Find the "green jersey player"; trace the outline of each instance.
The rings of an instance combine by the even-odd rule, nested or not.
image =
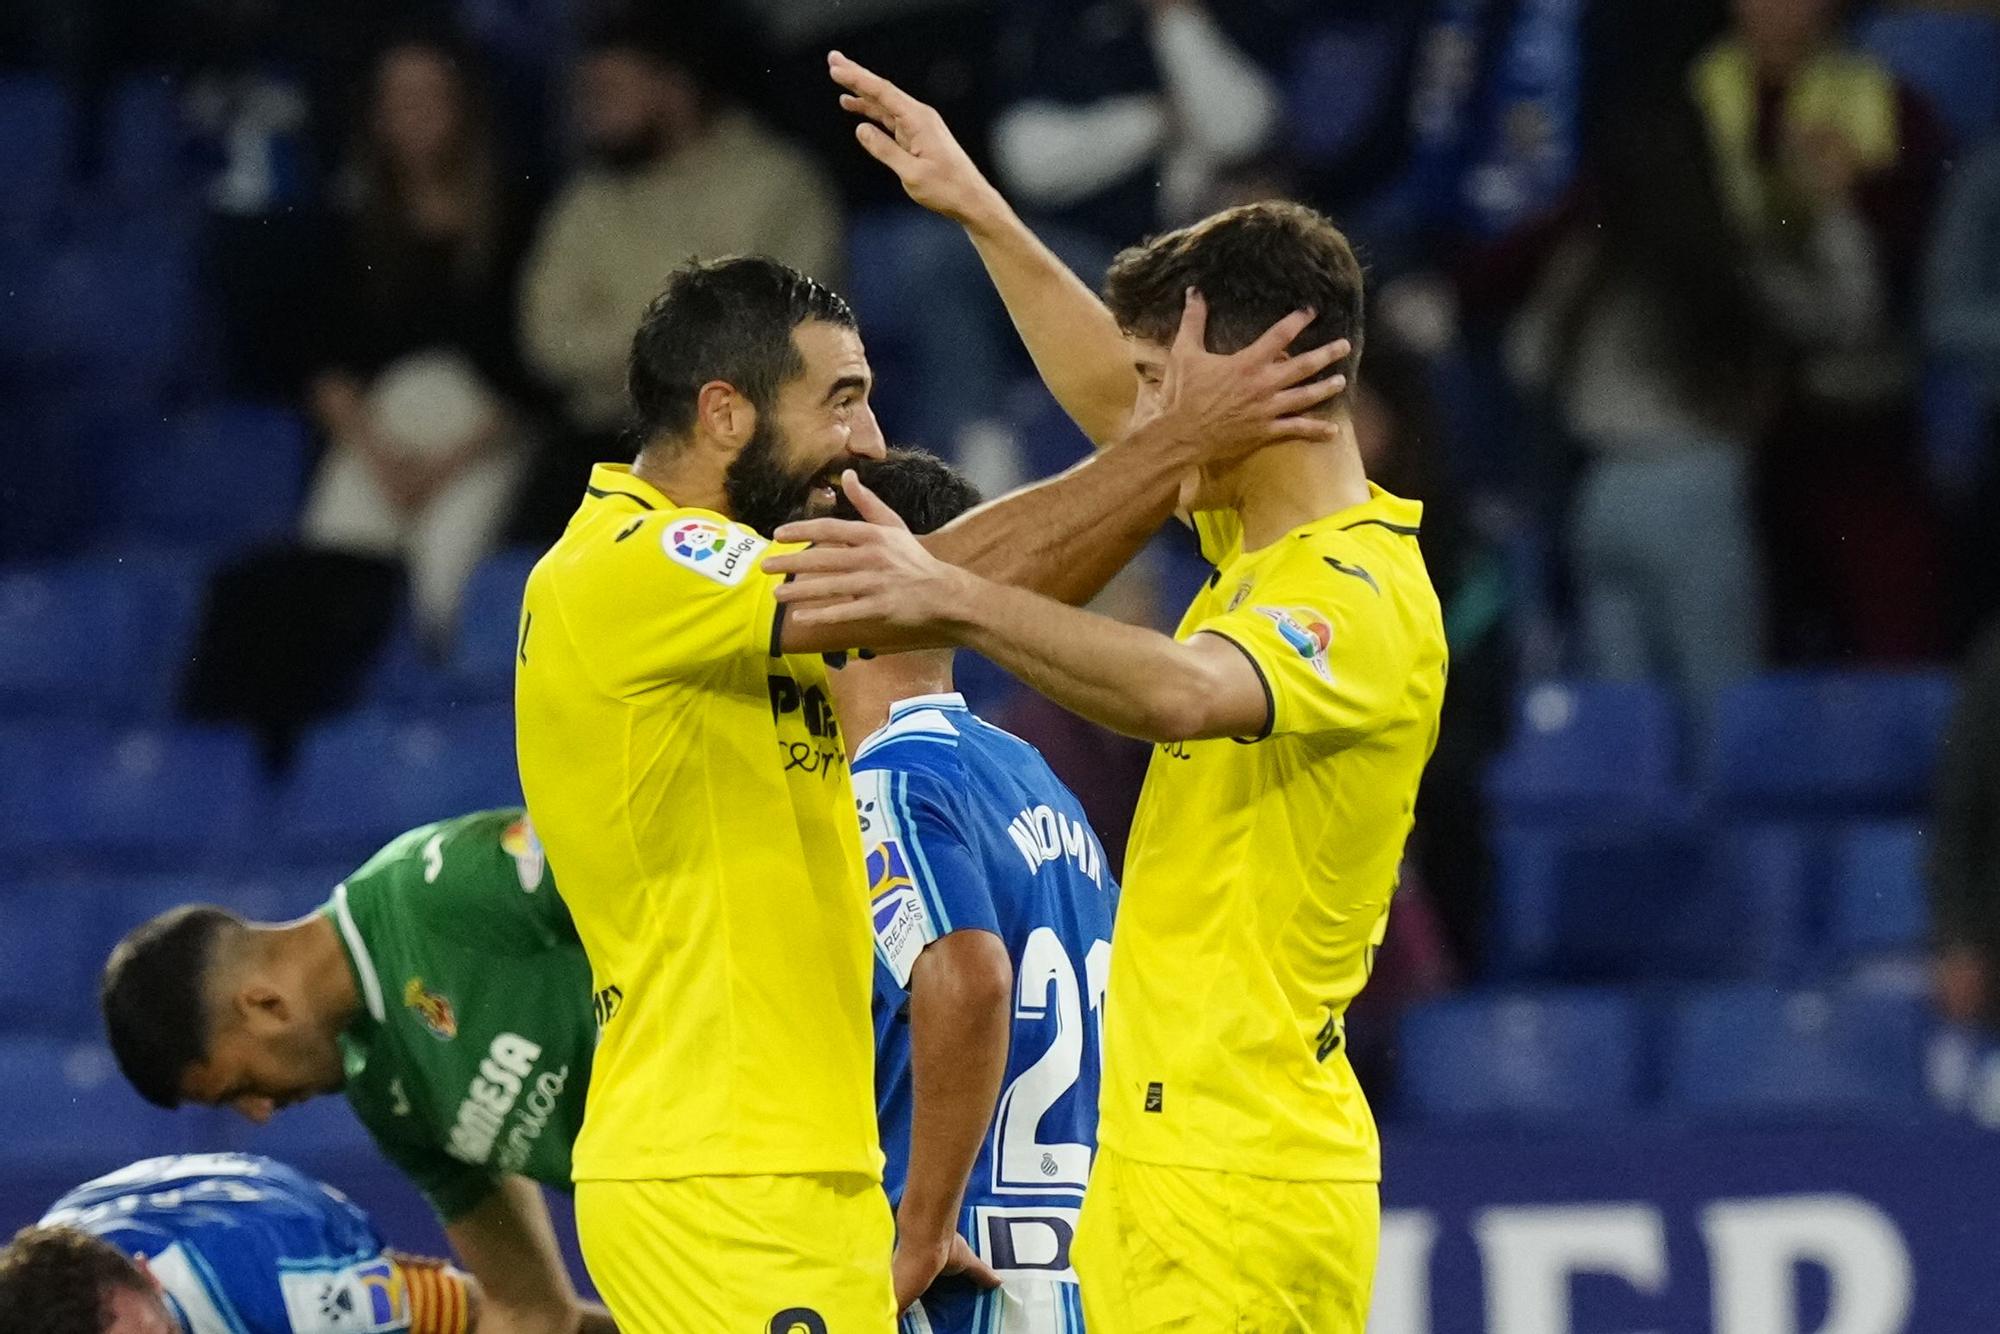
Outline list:
[[[580,1302],[566,1276],[537,1183],[569,1188],[571,1145],[580,1126],[596,1032],[588,962],[523,810],[480,812],[413,830],[392,841],[339,886],[319,912],[286,924],[251,923],[214,906],[178,907],[133,930],[113,951],[103,973],[102,1002],[111,1044],[123,1071],[142,1095],[163,1107],[189,1103],[230,1106],[260,1124],[286,1105],[342,1090],[374,1141],[433,1203],[460,1258],[487,1293],[482,1330],[610,1331],[609,1316]]]

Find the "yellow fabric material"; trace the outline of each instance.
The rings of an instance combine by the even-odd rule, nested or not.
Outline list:
[[[1422,771],[1435,743],[1447,656],[1441,614],[1415,538],[1421,507],[1376,490],[1371,500],[1246,554],[1234,514],[1197,515],[1205,553],[1219,570],[1190,607],[1177,634],[1214,633],[1237,645],[1257,668],[1273,701],[1271,734],[1260,740],[1177,743],[1156,748],[1132,831],[1113,949],[1105,1024],[1106,1066],[1100,1098],[1100,1143],[1133,1160],[1297,1180],[1376,1181],[1380,1171],[1376,1126],[1344,1051],[1344,1012],[1365,983],[1384,930]]]
[[[839,1172],[878,1177],[882,1166],[873,1098],[872,935],[858,825],[845,756],[819,655],[776,656],[775,580],[760,569],[770,544],[716,513],[681,508],[623,468],[605,465],[563,536],[535,567],[526,588],[516,670],[517,747],[525,796],[592,966],[600,1036],[572,1172],[577,1180]]]
[[[1379,1245],[1380,1211],[1377,1185],[1360,1182],[1297,1182],[1138,1163],[1104,1152],[1094,1168],[1073,1251],[1088,1329],[1094,1334],[1151,1334],[1155,1331],[1186,1331],[1190,1334],[1365,1334]]]
[[[589,1272],[623,1334],[890,1334],[896,1324],[890,1269],[894,1232],[890,1210],[878,1182],[864,1176],[710,1177],[668,1181],[579,1183],[576,1197],[579,1240]]]

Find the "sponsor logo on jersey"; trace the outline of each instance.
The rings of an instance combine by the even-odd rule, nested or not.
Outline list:
[[[690,518],[663,527],[661,538],[663,550],[670,559],[721,584],[733,586],[741,582],[754,565],[754,559],[768,544],[762,537],[750,531],[704,519]]]
[[[1323,680],[1332,681],[1328,658],[1332,636],[1331,626],[1323,616],[1308,608],[1279,608],[1259,605],[1255,610],[1273,621],[1282,640],[1311,666]]]
[[[427,988],[420,977],[413,977],[407,980],[403,992],[403,1004],[416,1013],[430,1034],[442,1041],[454,1039],[458,1030],[454,1007],[448,998]]]
[[[524,892],[533,893],[539,888],[545,873],[545,853],[531,820],[524,817],[506,827],[501,838],[501,847],[515,862],[518,880]]]
[[[866,854],[873,922],[880,955],[900,983],[906,985],[918,956],[930,940],[925,927],[926,914],[900,845],[892,840],[872,845]]]
[[[543,1052],[540,1045],[516,1034],[501,1033],[493,1041],[459,1107],[447,1147],[453,1157],[479,1167],[491,1162],[505,1172],[520,1171],[555,1111],[570,1074],[567,1066],[535,1075],[535,1063]],[[519,1104],[520,1116],[502,1144],[501,1132]]]
[[[1021,811],[1009,824],[1006,832],[1033,874],[1038,874],[1042,867],[1061,858],[1069,858],[1081,873],[1103,889],[1103,859],[1101,850],[1087,824],[1043,804]]]

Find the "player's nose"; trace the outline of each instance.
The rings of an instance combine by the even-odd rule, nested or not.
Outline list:
[[[877,460],[884,458],[887,450],[886,441],[871,407],[863,404],[850,430],[847,452],[862,458]]]

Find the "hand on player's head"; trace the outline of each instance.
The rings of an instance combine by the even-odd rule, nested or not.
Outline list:
[[[867,152],[895,172],[912,201],[963,224],[998,197],[936,110],[869,69],[836,51],[828,53],[829,74],[844,91],[839,100],[843,109],[864,119],[856,126],[856,138]]]
[[[1203,462],[1223,462],[1283,441],[1329,441],[1338,437],[1340,425],[1318,411],[1347,388],[1345,375],[1314,379],[1351,352],[1351,343],[1343,338],[1292,356],[1287,350],[1316,317],[1312,310],[1298,310],[1284,317],[1248,346],[1230,354],[1210,352],[1206,347],[1207,305],[1200,292],[1189,288],[1177,334],[1164,359],[1164,370],[1156,393],[1152,429],[1173,432],[1197,444]]]

